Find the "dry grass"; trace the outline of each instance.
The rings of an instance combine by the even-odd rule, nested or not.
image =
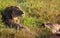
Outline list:
[[[2,29],[0,29],[0,37],[3,38],[34,38],[36,36],[32,34],[23,29],[22,30],[18,30],[6,28]]]

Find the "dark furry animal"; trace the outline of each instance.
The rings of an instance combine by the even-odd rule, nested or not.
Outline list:
[[[8,8],[7,6],[2,14],[2,19],[3,21],[6,25],[6,27],[15,28],[19,28],[17,27],[22,28],[23,28],[23,25],[20,24],[18,17],[23,15],[24,14],[22,10],[21,10],[16,6],[9,6]]]

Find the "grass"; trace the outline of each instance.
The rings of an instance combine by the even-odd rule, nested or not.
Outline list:
[[[13,37],[14,36],[14,38],[16,37],[17,38],[48,38],[49,35],[51,35],[51,33],[49,29],[47,31],[46,28],[42,28],[38,26],[42,23],[44,23],[53,22],[51,23],[59,22],[60,20],[59,21],[60,17],[57,17],[60,13],[59,14],[60,8],[60,4],[59,6],[60,2],[59,4],[60,1],[58,0],[0,0],[0,37],[3,38],[9,38]],[[22,9],[25,14],[25,17],[24,18],[20,18],[21,24],[22,24],[30,28],[31,30],[32,31],[36,33],[37,34],[39,35],[32,35],[28,32],[25,30],[21,30],[9,29],[5,28],[5,24],[3,23],[1,18],[2,16],[1,17],[1,12],[3,12],[3,10],[8,6],[19,6],[20,8],[21,9]],[[3,36],[4,36],[5,37],[3,37]],[[13,35],[13,36],[12,36],[12,35]]]
[[[9,38],[7,37],[12,38],[14,37],[15,38],[32,38],[34,37],[34,35],[32,35],[28,32],[25,30],[18,30],[12,29],[8,29],[4,28],[6,29],[1,29],[0,32],[0,37],[3,38]],[[33,36],[33,37],[32,37],[32,36]]]

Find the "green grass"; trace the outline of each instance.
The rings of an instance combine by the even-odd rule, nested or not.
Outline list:
[[[44,28],[42,29],[42,28],[39,28],[39,26],[41,23],[48,23],[48,22],[53,22],[53,23],[59,22],[60,20],[59,19],[60,19],[60,17],[57,17],[60,14],[59,12],[60,12],[60,3],[59,3],[60,1],[59,0],[0,0],[0,36],[2,38],[6,37],[7,34],[7,37],[10,37],[11,35],[10,34],[14,34],[14,36],[18,37],[18,38],[47,38],[48,35],[51,35],[49,34],[50,33],[50,30],[48,30],[46,31],[46,28]],[[10,29],[8,29],[7,28],[5,29],[5,24],[2,21],[1,17],[3,17],[1,16],[1,12],[3,12],[3,11],[7,6],[19,6],[23,11],[25,13],[25,17],[23,18],[21,16],[20,20],[22,25],[22,24],[28,27],[31,29],[31,31],[36,32],[38,34],[38,36],[37,35],[30,35],[29,33],[26,33],[26,31],[25,30],[23,30],[23,34],[22,34],[22,31],[20,31],[16,34],[16,30],[10,30]],[[7,30],[9,30],[8,32]],[[11,33],[9,33],[10,31]],[[1,29],[3,29],[1,30]],[[15,32],[13,33],[13,32]],[[48,33],[46,34],[46,33]],[[6,34],[4,35],[4,34]],[[5,36],[3,37],[3,36]],[[12,31],[12,32],[11,31]],[[10,36],[9,35],[10,35]]]

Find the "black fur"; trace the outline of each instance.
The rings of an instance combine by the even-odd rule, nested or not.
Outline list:
[[[24,26],[19,24],[13,23],[8,19],[12,19],[11,20],[15,17],[22,16],[22,14],[24,14],[22,10],[21,10],[16,6],[9,6],[8,8],[7,6],[2,14],[2,18],[3,22],[7,25],[5,26],[16,28],[18,27],[21,28]]]

